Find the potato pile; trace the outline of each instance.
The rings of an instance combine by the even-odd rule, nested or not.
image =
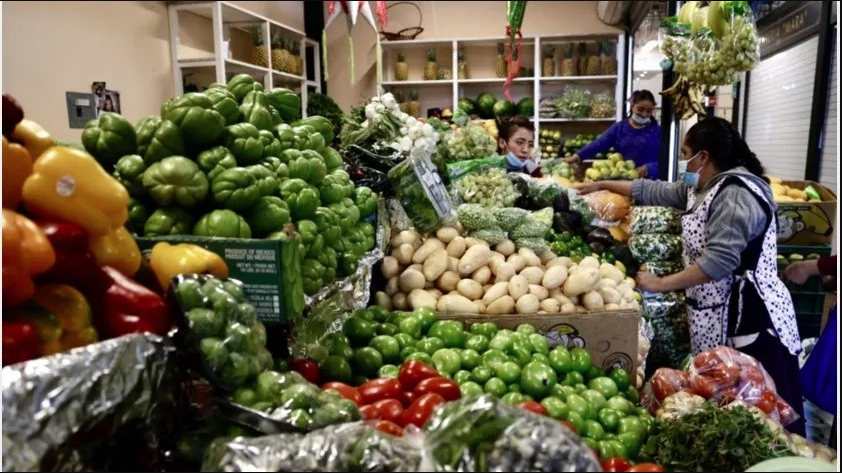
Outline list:
[[[793,202],[822,202],[821,198],[817,191],[812,186],[808,186],[806,189],[802,190],[794,188],[784,185],[780,179],[771,177],[769,179],[771,183],[770,185],[776,202],[790,203]]]
[[[375,293],[375,303],[394,310],[413,310],[420,307],[432,307],[442,313],[476,314],[570,314],[580,312],[639,308],[633,280],[627,277],[614,265],[603,263],[592,257],[585,258],[577,265],[570,258],[558,257],[548,251],[538,255],[526,248],[515,251],[514,242],[507,240],[491,248],[485,241],[461,235],[457,228],[445,227],[425,239],[414,230],[402,231],[391,239],[392,254],[383,259],[382,272],[387,281],[385,290]]]

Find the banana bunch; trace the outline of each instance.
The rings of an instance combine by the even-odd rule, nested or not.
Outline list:
[[[660,94],[665,97],[669,98],[672,102],[677,116],[684,120],[691,118],[695,114],[701,116],[705,116],[707,112],[705,108],[705,95],[708,91],[710,87],[705,85],[692,83],[687,80],[684,76],[680,76],[670,88],[663,91]]]

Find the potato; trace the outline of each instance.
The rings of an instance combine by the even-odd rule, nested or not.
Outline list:
[[[510,314],[514,312],[516,306],[515,301],[510,295],[505,295],[498,298],[489,304],[487,304],[485,313],[490,314],[501,315]]]
[[[395,310],[407,310],[408,308],[407,296],[403,293],[396,293],[392,298],[392,305]]]
[[[551,261],[556,258],[556,255],[551,251],[548,250],[544,251],[540,254],[538,256],[542,265],[545,265]]]
[[[504,256],[507,257],[514,253],[516,248],[514,243],[510,240],[506,240],[495,246],[495,250],[500,253]]]
[[[597,258],[590,256],[589,256],[582,259],[578,266],[585,267],[592,267],[595,269],[599,269],[600,265],[600,264]]]
[[[414,289],[422,289],[426,281],[422,273],[414,269],[410,268],[402,273],[399,279],[399,286],[402,292],[407,293],[411,292]]]
[[[487,245],[475,245],[468,248],[467,250],[460,260],[459,267],[459,274],[465,276],[469,275],[481,267],[486,265],[491,255],[491,251]]]
[[[608,288],[617,289],[618,287],[617,282],[612,279],[605,278],[607,279],[602,279],[598,282],[594,288],[594,290],[598,290],[604,288]]]
[[[541,260],[533,251],[527,248],[520,248],[517,254],[523,258],[524,262],[527,267],[540,266]]]
[[[566,280],[568,276],[568,272],[566,267],[562,265],[549,267],[543,275],[541,283],[544,287],[550,290],[560,288]]]
[[[605,310],[613,311],[615,310],[619,310],[620,308],[618,304],[614,303],[607,303],[604,307]]]
[[[505,263],[500,265],[497,269],[496,277],[495,282],[505,282],[509,281],[512,277],[516,275],[516,272],[513,265],[509,263]]]
[[[594,291],[586,293],[583,299],[583,304],[586,309],[591,311],[598,310],[602,310],[604,307],[604,300],[600,293]]]
[[[395,276],[388,280],[385,286],[384,290],[387,295],[393,296],[399,292],[399,277]]]
[[[502,297],[508,294],[508,282],[499,282],[494,284],[490,289],[486,290],[482,300],[488,307],[493,302]]]
[[[421,264],[413,264],[409,266],[408,269],[412,269],[418,272],[423,274],[423,265]]]
[[[448,292],[456,290],[457,286],[461,278],[457,273],[450,271],[445,271],[439,278],[437,282],[438,288],[444,292]]]
[[[396,276],[400,273],[401,269],[400,265],[396,257],[392,256],[385,256],[382,261],[381,270],[384,278],[388,280]]]
[[[533,284],[529,284],[529,293],[536,296],[540,300],[538,301],[543,301],[549,297],[549,291],[541,285]]]
[[[523,258],[518,254],[511,254],[507,259],[507,263],[513,266],[516,272],[523,270],[526,264]]]
[[[541,284],[544,274],[543,270],[539,267],[535,266],[528,266],[520,272],[520,275],[526,278],[529,284]]]
[[[474,300],[473,303],[476,307],[478,311],[479,314],[485,313],[486,309],[486,307],[484,303],[480,300]]]
[[[588,311],[585,307],[581,306],[576,306],[576,308],[575,308],[577,313],[587,313]]]
[[[449,256],[447,268],[447,271],[451,271],[458,274],[458,270],[459,258]]]
[[[394,256],[401,265],[407,265],[411,264],[413,259],[414,249],[411,244],[405,243],[393,250],[392,256]]]
[[[449,260],[449,257],[446,250],[441,248],[434,251],[424,262],[422,271],[427,281],[433,281],[446,271]]]
[[[436,237],[445,244],[449,244],[455,237],[459,235],[459,232],[455,229],[451,227],[443,227],[438,229],[436,233]]]
[[[461,223],[457,221],[451,226],[455,229],[461,234],[465,232],[465,230]]]
[[[592,290],[599,280],[599,273],[597,269],[592,267],[585,267],[579,266],[570,272],[563,286],[565,295],[569,297],[586,293]]]
[[[491,256],[489,259],[488,265],[492,273],[496,274],[495,271],[498,266],[506,262],[506,258],[502,255],[496,251],[492,251]]]
[[[569,296],[569,299],[571,303],[578,306],[580,301],[578,296]]]
[[[479,313],[476,305],[468,299],[458,294],[450,294],[443,296],[438,300],[437,307],[438,311],[446,313],[463,313],[474,314]]]
[[[483,285],[483,294],[487,293],[493,286],[493,284],[487,284]]]
[[[388,310],[392,310],[392,299],[389,295],[381,291],[375,293],[374,301],[375,305],[381,306]]]
[[[424,289],[427,290],[435,288],[435,282],[433,281],[426,281],[424,285]]]
[[[488,266],[483,266],[477,270],[472,274],[471,279],[472,279],[482,285],[486,283],[490,280],[491,276],[491,271]]]
[[[421,247],[416,250],[412,258],[412,262],[418,264],[422,263],[436,250],[445,248],[445,244],[436,238],[428,238]]]
[[[403,230],[399,234],[392,238],[390,243],[392,247],[399,247],[404,244],[408,244],[414,248],[415,248],[416,243],[420,241],[420,235],[416,231],[410,230]]]
[[[607,263],[604,263],[599,266],[599,271],[601,279],[611,279],[618,283],[623,281],[624,277],[621,271],[615,266]]]
[[[555,299],[551,298],[547,298],[540,302],[540,306],[541,310],[545,311],[548,313],[560,313],[561,304]]]
[[[427,291],[429,293],[437,299],[441,297],[443,292],[438,289],[431,289]]]
[[[560,309],[560,313],[565,314],[571,314],[576,312],[577,310],[575,305],[571,303],[565,303],[567,304],[562,304]]]
[[[517,275],[512,277],[508,283],[508,291],[511,296],[517,300],[524,295],[528,293],[529,287],[529,283],[525,276]]]
[[[461,279],[457,285],[457,289],[460,294],[473,301],[479,299],[483,296],[482,285],[476,281],[472,279]]]
[[[569,257],[557,257],[546,264],[547,268],[560,265],[565,267],[568,269],[575,264],[573,262]]]
[[[488,243],[483,240],[471,237],[467,237],[466,239],[465,237],[465,242],[468,248],[469,248],[476,245],[483,245],[488,246]]]
[[[531,294],[526,294],[517,299],[516,306],[517,312],[520,314],[532,314],[536,313],[539,309],[540,305],[538,298]]]
[[[614,289],[609,287],[605,287],[597,291],[603,299],[604,303],[609,304],[616,304],[621,303],[622,299],[618,291]]]
[[[465,252],[467,248],[467,246],[464,238],[460,236],[457,236],[448,243],[446,249],[449,256],[457,258],[461,258]]]
[[[426,290],[414,289],[408,296],[407,300],[413,310],[423,307],[435,308],[437,304],[437,299]]]

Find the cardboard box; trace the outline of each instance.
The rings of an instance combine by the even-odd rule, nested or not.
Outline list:
[[[777,203],[778,229],[778,244],[806,246],[831,243],[836,221],[837,205],[837,199],[833,192],[817,183],[810,181],[785,181],[781,184],[797,189],[803,190],[812,185],[822,198],[822,202],[783,202]]]
[[[457,320],[463,322],[467,328],[474,323],[493,322],[501,329],[515,330],[518,325],[529,324],[534,325],[538,332],[546,336],[551,349],[559,345],[565,345],[568,349],[578,347],[585,348],[592,357],[594,365],[607,370],[617,367],[621,367],[631,374],[636,373],[639,336],[640,312],[632,310],[570,314],[543,314],[525,315],[521,314],[503,315],[483,315],[469,314],[451,315],[439,314],[440,320]]]
[[[283,325],[287,320],[302,314],[289,313],[288,305],[283,299],[282,287],[291,283],[284,281],[282,268],[290,263],[283,260],[280,241],[273,240],[214,238],[182,235],[150,238],[144,237],[135,237],[143,256],[148,259],[155,244],[164,241],[171,244],[188,243],[200,246],[219,255],[228,265],[230,277],[243,282],[246,295],[257,310],[258,317],[265,326]]]

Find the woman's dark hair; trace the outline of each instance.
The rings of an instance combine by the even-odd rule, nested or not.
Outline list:
[[[513,135],[517,128],[524,128],[534,133],[535,128],[531,121],[527,117],[520,115],[516,115],[512,117],[499,119],[497,121],[499,137],[506,141]]]
[[[689,130],[686,137],[686,142],[694,155],[703,150],[707,152],[719,171],[727,171],[742,166],[757,177],[763,177],[765,170],[762,164],[748,146],[732,123],[720,117],[711,117],[700,121]]]
[[[648,90],[642,89],[644,90],[638,90],[633,92],[629,100],[632,105],[634,105],[642,101],[647,101],[651,102],[655,105],[657,103],[653,94]]]

